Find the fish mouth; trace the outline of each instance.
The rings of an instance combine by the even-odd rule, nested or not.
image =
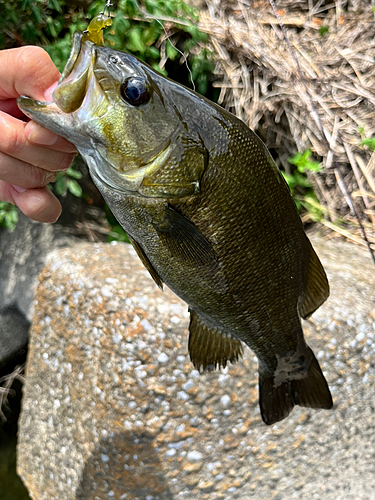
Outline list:
[[[138,191],[145,179],[149,177],[167,161],[173,149],[172,142],[173,132],[163,141],[163,145],[149,151],[144,155],[124,154],[121,158],[108,147],[108,141],[104,133],[104,128],[99,121],[108,111],[113,112],[114,104],[104,90],[96,73],[97,67],[100,63],[100,47],[85,39],[83,33],[77,32],[73,36],[71,53],[52,96],[52,101],[44,102],[21,96],[18,100],[19,107],[28,117],[48,129],[65,138],[76,146],[88,165],[91,174],[101,183],[114,190],[126,193],[133,193]]]
[[[52,96],[52,101],[41,101],[32,99],[26,96],[19,97],[17,101],[19,108],[30,118],[57,133],[66,137],[66,134],[61,133],[61,127],[58,127],[58,120],[48,120],[45,115],[57,116],[68,115],[76,111],[81,107],[87,93],[88,82],[92,74],[96,56],[93,42],[86,41],[82,42],[83,33],[76,32],[73,36],[71,53]]]
[[[67,63],[62,73],[57,86],[52,95],[55,103],[64,113],[72,113],[80,108],[87,93],[87,86],[89,75],[95,63],[95,59],[96,55],[93,43],[88,41],[82,42],[83,33],[76,32],[73,36],[72,49]]]

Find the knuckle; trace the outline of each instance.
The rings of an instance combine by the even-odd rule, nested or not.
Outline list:
[[[48,175],[49,173],[42,169],[37,167],[32,166],[30,169],[29,175],[29,179],[31,186],[36,188],[39,187],[45,186],[49,181]]]

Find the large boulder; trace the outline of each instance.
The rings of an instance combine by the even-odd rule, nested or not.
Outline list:
[[[87,500],[242,499],[322,499],[371,500],[375,492],[373,410],[375,403],[374,383],[375,319],[375,272],[367,253],[361,248],[333,241],[313,240],[326,268],[331,284],[331,298],[303,325],[307,340],[317,355],[332,392],[335,408],[330,411],[317,411],[296,407],[287,419],[270,427],[262,423],[258,407],[257,362],[249,348],[239,363],[219,372],[200,374],[191,366],[187,350],[188,307],[167,289],[163,294],[155,285],[129,245],[82,244],[52,252],[39,279],[32,329],[22,412],[19,425],[18,470],[33,500]]]

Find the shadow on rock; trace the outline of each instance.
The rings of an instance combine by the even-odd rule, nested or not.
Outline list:
[[[115,434],[104,439],[94,451],[84,468],[81,483],[76,494],[76,500],[98,500],[112,498],[119,500],[143,500],[148,497],[154,500],[172,500],[173,496],[167,485],[159,458],[153,443],[153,437],[145,432],[138,436],[132,433],[125,432],[120,434]]]
[[[2,371],[6,370],[6,365],[11,364],[15,365],[18,360],[23,359],[28,339],[30,324],[22,311],[18,307],[16,303],[0,308],[0,376],[2,375]],[[8,369],[13,370],[8,367]]]

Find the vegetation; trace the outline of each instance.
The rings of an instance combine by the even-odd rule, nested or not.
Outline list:
[[[203,47],[207,37],[197,29],[198,10],[180,0],[145,0],[142,6],[135,0],[120,0],[116,6],[116,13],[111,28],[105,32],[106,44],[116,49],[129,52],[143,60],[163,74],[176,78],[177,74],[182,75],[182,83],[186,85],[192,84],[201,94],[206,94],[213,65],[212,55]],[[0,49],[32,44],[42,45],[61,72],[70,54],[71,38],[73,32],[85,30],[92,18],[102,11],[105,4],[104,0],[88,1],[26,0],[18,1],[12,0],[6,1],[0,0],[2,15],[0,19]],[[59,196],[65,196],[69,192],[78,197],[82,196],[82,189],[78,182],[82,175],[73,166],[65,172],[59,172],[56,181],[50,188]],[[17,209],[9,204],[2,202],[0,206],[0,226],[12,230],[18,221]],[[110,240],[115,237],[121,241],[127,241],[125,234],[108,210],[107,218],[112,227]],[[189,69],[181,70],[181,65],[189,56]]]
[[[214,67],[212,54],[206,47],[207,36],[197,29],[198,11],[181,0],[144,0],[141,6],[136,0],[120,0],[117,4],[112,26],[105,33],[106,45],[132,53],[165,75],[178,80],[185,85],[193,85],[200,94],[207,94]],[[3,14],[0,20],[0,48],[6,48],[29,44],[43,45],[61,72],[70,54],[71,36],[76,31],[86,29],[92,18],[104,9],[104,0],[87,1],[55,0],[11,0],[7,2],[0,0],[0,4]],[[311,160],[311,150],[306,150],[303,154],[297,153],[288,161],[295,167],[291,175],[283,173],[298,207],[300,211],[307,211],[313,221],[320,220],[322,211],[311,184],[306,174],[310,171],[316,172],[320,170],[320,164]],[[50,186],[56,195],[65,197],[68,192],[77,197],[86,197],[78,181],[83,176],[73,166],[65,172],[59,172],[55,183]],[[0,227],[14,228],[17,221],[17,210],[12,205],[0,202]],[[111,235],[108,240],[128,241],[126,235],[107,208],[106,215],[111,227]],[[372,147],[371,139],[363,138],[362,144]],[[188,57],[188,67],[183,65]],[[210,98],[216,97],[211,93]],[[323,29],[321,35],[326,34]]]
[[[365,132],[363,127],[361,127],[359,128],[359,132],[360,134],[362,139],[360,143],[361,146],[367,146],[371,151],[375,151],[375,137],[366,137]]]
[[[13,230],[18,222],[18,214],[17,210],[15,206],[11,204],[6,202],[0,201],[0,228],[2,227],[6,229]]]
[[[322,167],[320,163],[311,158],[312,153],[310,149],[308,149],[303,153],[298,152],[292,157],[288,158],[288,162],[296,167],[290,176],[284,172],[282,173],[291,191],[293,197],[300,212],[307,212],[310,220],[314,222],[320,221],[324,212],[324,208],[320,204],[315,194],[311,183],[307,175],[308,172],[320,172]]]

